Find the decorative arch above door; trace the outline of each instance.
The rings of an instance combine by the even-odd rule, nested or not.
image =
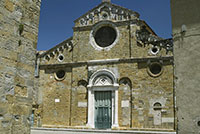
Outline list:
[[[116,75],[115,77],[114,73],[109,70],[105,69],[103,69],[94,73],[90,78],[88,88],[88,121],[87,126],[91,128],[103,129],[114,128],[118,127],[118,89],[119,85],[117,82]],[[105,105],[104,103],[105,101]]]

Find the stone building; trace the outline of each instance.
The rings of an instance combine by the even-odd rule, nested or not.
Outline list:
[[[146,22],[140,19],[138,13],[111,3],[109,0],[103,0],[101,4],[86,13],[74,21],[75,25],[73,28],[73,37],[71,37],[47,51],[42,51],[38,53],[37,58],[35,74],[38,88],[37,102],[33,106],[33,126],[40,127],[86,128],[105,129],[134,129],[174,131],[175,125],[173,79],[173,64],[172,43],[170,39],[163,39],[157,36],[154,31],[150,28]]]
[[[200,33],[200,7],[199,9],[200,1],[198,0],[194,0],[190,1],[186,0],[171,0],[171,11],[173,31],[174,47],[174,54],[175,74],[174,78],[175,86],[175,94],[177,102],[176,108],[178,121],[178,127],[177,132],[181,134],[196,134],[200,132],[200,110],[199,106],[200,102],[199,95],[200,97],[199,87],[200,79],[199,74],[200,70],[199,66],[200,62],[199,58],[200,46],[200,37],[199,39]]]
[[[34,86],[34,67],[35,63],[37,42],[40,10],[40,0],[0,0],[0,134],[26,134],[30,133],[30,116],[32,109],[32,100],[35,87]]]

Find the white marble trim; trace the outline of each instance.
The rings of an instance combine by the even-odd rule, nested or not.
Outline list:
[[[94,116],[95,106],[95,100],[94,96],[95,91],[112,91],[112,128],[114,128],[119,127],[118,120],[118,89],[119,85],[115,82],[117,82],[115,75],[110,71],[105,69],[98,71],[92,75],[90,81],[89,80],[88,91],[88,120],[87,127],[94,128],[95,128],[95,124],[94,120],[95,114]],[[103,85],[93,86],[93,81],[95,78],[105,74],[109,75],[113,81],[113,84],[111,85]]]

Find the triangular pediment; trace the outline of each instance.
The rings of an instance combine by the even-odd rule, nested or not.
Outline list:
[[[139,14],[138,13],[131,10],[114,4],[107,2],[102,2],[101,4],[89,11],[74,21],[77,27],[78,26],[83,26],[92,25],[98,22],[99,21],[105,20],[118,21],[124,21],[131,20],[139,18]]]
[[[112,81],[109,77],[105,76],[101,76],[99,77],[94,81],[93,85],[98,86],[111,85],[114,83]]]

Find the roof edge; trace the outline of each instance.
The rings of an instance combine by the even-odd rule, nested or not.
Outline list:
[[[133,11],[130,9],[117,5],[110,2],[103,2],[101,3],[95,7],[88,11],[84,14],[80,16],[80,17],[75,20],[74,19],[74,23],[75,23],[83,17],[85,16],[90,12],[96,9],[104,4],[109,4],[116,7],[121,8],[128,11],[134,13],[132,14],[136,14],[139,19],[140,14],[138,13],[139,12]]]
[[[73,37],[72,35],[71,37],[58,44],[52,48],[50,49],[38,56],[40,58],[44,56],[49,53],[50,53],[56,49],[57,48],[58,48],[64,44],[62,43],[65,43],[70,41],[74,38]]]
[[[150,29],[150,31],[153,35],[158,36],[155,32],[144,20],[140,20],[140,22],[144,24],[147,28],[149,31]]]

